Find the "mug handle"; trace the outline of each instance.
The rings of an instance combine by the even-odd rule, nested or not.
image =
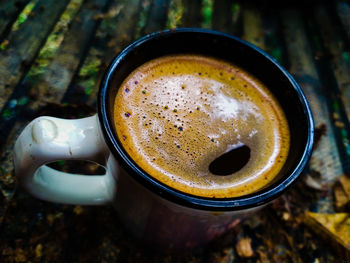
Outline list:
[[[14,154],[14,159],[15,173],[21,185],[29,192],[37,198],[48,201],[67,204],[86,205],[97,205],[109,203],[113,200],[116,188],[116,183],[113,177],[108,171],[103,175],[86,175],[65,173],[51,168],[44,164],[60,160],[86,160],[94,162],[100,165],[105,166],[110,152],[103,139],[99,127],[99,121],[97,115],[89,117],[73,120],[69,120],[45,116],[35,119],[25,127],[15,143]]]

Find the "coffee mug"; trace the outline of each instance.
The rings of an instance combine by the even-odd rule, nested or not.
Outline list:
[[[36,119],[26,126],[17,140],[14,151],[15,172],[21,185],[34,196],[40,199],[58,203],[84,205],[97,205],[112,204],[125,227],[138,239],[151,246],[164,249],[189,249],[206,243],[225,232],[237,223],[239,219],[260,208],[283,193],[299,176],[306,166],[312,152],[314,133],[313,119],[309,105],[301,89],[291,75],[266,53],[253,45],[234,36],[211,30],[188,28],[153,33],[133,42],[114,58],[106,72],[100,88],[98,100],[98,114],[90,117],[74,120],[68,120],[44,116]],[[120,86],[130,73],[138,67],[153,59],[173,54],[197,54],[221,59],[239,66],[265,84],[281,105],[289,124],[290,134],[290,146],[288,156],[284,165],[274,180],[263,188],[253,193],[242,196],[227,198],[212,198],[188,194],[168,186],[146,173],[126,152],[116,134],[112,116],[116,95]],[[90,176],[65,173],[44,165],[59,160],[88,160],[104,166],[106,170],[105,174]]]

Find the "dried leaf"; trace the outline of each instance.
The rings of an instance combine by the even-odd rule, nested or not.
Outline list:
[[[259,256],[259,258],[257,262],[260,263],[268,263],[272,262],[270,261],[268,256],[266,252],[261,249],[259,249],[258,248],[257,253]]]
[[[313,230],[324,238],[324,239],[328,240],[330,239],[339,244],[347,250],[350,251],[350,213],[345,213],[325,214],[310,212],[306,212],[304,221],[306,225],[307,225]]]
[[[339,185],[335,185],[333,189],[334,193],[335,202],[335,206],[337,211],[343,211],[346,207],[349,202],[349,198],[348,197],[341,186]]]
[[[344,123],[340,121],[336,121],[335,124],[336,127],[340,128],[344,128],[345,126],[345,124]]]
[[[336,209],[339,211],[345,211],[348,206],[349,208],[350,204],[350,177],[344,175],[340,177],[339,178],[333,189],[334,193],[335,203]]]
[[[241,239],[237,242],[236,247],[237,252],[240,257],[247,258],[252,257],[254,253],[251,246],[251,239],[248,237],[246,237]]]
[[[306,185],[311,188],[315,190],[322,191],[326,191],[327,189],[327,187],[325,183],[320,180],[322,179],[318,178],[315,178],[310,175],[311,174],[306,174],[305,178],[304,180]]]
[[[350,199],[350,179],[349,177],[344,175],[345,176],[341,176],[338,180],[342,187],[343,187],[344,191]]]
[[[287,221],[291,219],[291,214],[287,212],[283,212],[282,215],[282,219],[285,221]]]
[[[18,247],[15,251],[14,261],[17,263],[22,262],[27,262],[27,261],[25,253],[26,253],[23,249],[19,248]]]
[[[37,258],[41,258],[42,256],[42,252],[43,248],[42,244],[38,244],[35,249],[35,255]]]
[[[74,213],[78,215],[82,214],[84,209],[82,208],[84,207],[77,205],[79,206],[75,206],[74,211]]]

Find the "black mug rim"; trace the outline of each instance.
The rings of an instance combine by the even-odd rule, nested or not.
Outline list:
[[[239,38],[222,32],[207,29],[195,28],[178,28],[171,30],[166,30],[149,34],[133,42],[121,51],[112,61],[105,74],[99,90],[98,99],[98,114],[101,128],[106,142],[111,152],[120,165],[137,181],[151,191],[159,196],[177,204],[188,207],[202,210],[219,211],[233,211],[251,208],[263,205],[281,195],[299,176],[305,168],[311,156],[314,140],[314,122],[309,104],[301,88],[288,71],[281,66],[275,59],[259,48],[250,43]],[[231,198],[210,198],[191,195],[172,188],[160,182],[153,178],[141,169],[127,154],[116,138],[111,121],[108,115],[109,110],[107,94],[113,74],[117,68],[119,63],[135,48],[157,37],[167,35],[174,35],[187,32],[188,33],[198,33],[229,38],[249,47],[253,52],[257,52],[264,56],[271,63],[284,75],[296,91],[305,114],[308,127],[307,141],[302,156],[292,172],[287,176],[283,177],[283,179],[280,183],[249,195]]]

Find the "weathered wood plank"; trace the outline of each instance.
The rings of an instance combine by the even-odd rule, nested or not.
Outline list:
[[[167,17],[169,5],[169,0],[153,0],[149,11],[148,18],[145,28],[143,30],[143,34],[147,34],[164,29],[166,24]]]
[[[183,15],[182,24],[183,27],[198,27],[201,25],[202,21],[201,10],[202,4],[202,0],[193,0],[189,1],[187,0],[183,0],[184,11]]]
[[[11,26],[16,20],[18,15],[22,10],[29,0],[10,0],[0,4],[0,42],[1,42],[6,34],[10,31],[11,27]]]
[[[232,5],[232,1],[230,0],[217,0],[214,2],[213,9],[212,28],[216,30],[217,30],[228,33],[232,33]]]
[[[213,9],[213,1],[215,0],[203,0],[202,2],[201,13],[202,19],[200,27],[204,28],[208,28],[208,29],[212,28]]]
[[[71,31],[65,34],[65,37],[60,47],[49,60],[44,62],[49,64],[43,69],[38,70],[40,71],[45,70],[44,75],[37,74],[33,76],[27,76],[21,84],[16,88],[16,92],[13,93],[6,105],[5,109],[2,113],[0,127],[7,127],[0,129],[0,136],[4,139],[0,141],[0,149],[5,146],[11,144],[13,137],[9,136],[12,127],[18,122],[24,121],[25,124],[27,120],[22,120],[17,116],[21,116],[24,112],[33,112],[35,111],[46,102],[59,102],[65,93],[69,84],[68,82],[62,91],[58,89],[49,94],[52,85],[46,87],[44,77],[47,76],[46,72],[59,57],[62,50],[65,45],[74,45],[78,48],[81,40],[78,39],[70,43],[72,41],[65,40],[69,35],[73,38],[76,36],[82,36],[76,31],[84,31],[86,28],[81,23],[82,19],[77,15],[74,22],[70,26]],[[96,34],[105,34],[104,37],[106,42],[104,46],[100,46],[101,56],[103,57],[104,51],[109,50],[110,53],[105,53],[104,62],[105,67],[111,59],[110,55],[115,52],[117,47],[109,46],[111,40],[110,36],[117,32],[121,40],[125,37],[124,33],[128,34],[127,32],[123,32],[122,28],[125,27],[134,30],[132,27],[132,23],[128,25],[124,22],[129,20],[135,24],[138,20],[132,21],[133,15],[127,18],[123,16],[117,28],[109,28],[116,21],[110,21]],[[95,22],[99,22],[104,15],[100,11],[95,10]],[[96,92],[85,97],[91,98],[91,103],[96,102],[96,93],[98,89],[98,85],[96,81]],[[29,75],[36,74],[32,71],[38,71],[34,65]],[[62,35],[61,28],[54,34]],[[78,90],[78,93],[82,91],[85,92],[85,86]],[[96,55],[96,49],[92,49],[91,54]],[[106,15],[113,15],[116,11],[110,10],[111,13]],[[85,98],[79,97],[81,104]],[[126,42],[120,41],[126,44],[128,41],[128,35],[125,40]],[[100,73],[102,76],[104,70],[102,67]],[[81,2],[76,1],[75,5],[81,4]],[[78,7],[73,5],[71,9],[75,9]],[[101,44],[97,40],[96,46]],[[73,76],[74,72],[70,72],[71,76]],[[77,87],[73,86],[71,90],[73,90]],[[81,81],[85,80],[83,75]],[[69,100],[75,101],[72,97]],[[129,9],[129,4],[125,6]],[[126,15],[131,15],[131,13],[126,13]],[[109,31],[105,31],[107,26]],[[70,97],[69,92],[66,97]],[[75,33],[71,32],[74,28]],[[75,61],[75,58],[70,58],[74,61]],[[81,8],[80,15],[83,11]],[[88,4],[85,8],[89,8]],[[133,11],[136,13],[138,9]],[[74,13],[74,10],[69,13]],[[69,15],[67,12],[65,16]],[[51,46],[53,44],[47,43]],[[82,52],[81,55],[86,54]],[[80,63],[76,61],[75,64]],[[116,8],[117,4],[113,7]],[[76,56],[73,53],[72,56]]]
[[[6,209],[8,202],[12,197],[16,189],[16,182],[13,170],[13,149],[15,141],[23,127],[34,118],[33,114],[34,110],[27,104],[32,100],[36,100],[41,99],[35,96],[35,84],[33,89],[29,89],[29,85],[28,83],[35,83],[35,78],[42,70],[54,55],[57,47],[61,42],[62,37],[67,30],[70,22],[81,5],[82,0],[73,0],[68,5],[53,30],[48,37],[47,41],[32,65],[22,84],[17,86],[15,90],[11,95],[5,106],[0,118],[0,193],[0,220]],[[23,85],[23,83],[27,83],[27,85]]]
[[[29,105],[16,105],[17,114],[21,114],[24,111],[32,111],[36,109],[44,102],[59,102],[65,93],[81,61],[85,54],[96,27],[99,20],[93,19],[95,15],[102,11],[107,1],[99,1],[87,0],[75,18],[71,25],[69,30],[55,55],[47,67],[41,78],[33,83],[31,78],[26,78],[17,88],[16,92],[11,96],[11,100],[19,101],[21,97],[29,97],[31,92],[34,92],[36,98],[46,98],[43,100],[37,100],[29,101]],[[14,120],[8,119],[0,124],[5,125],[9,129],[2,129],[1,134],[4,139],[0,145],[0,149],[5,140],[10,129],[14,124]],[[8,102],[6,107],[11,109],[11,105],[8,105],[11,101]]]
[[[265,51],[271,55],[274,58],[282,65],[288,69],[288,62],[285,42],[283,38],[282,28],[280,18],[277,10],[268,8],[263,8],[262,14],[265,45]]]
[[[247,41],[253,44],[267,52],[282,64],[286,63],[286,60],[284,56],[285,50],[283,50],[283,40],[281,37],[281,29],[280,22],[278,18],[278,12],[273,9],[263,7],[259,8],[258,6],[250,4],[243,3],[241,8],[237,6],[238,11],[237,14],[242,16],[242,38]],[[236,31],[241,31],[236,28]]]
[[[322,42],[329,53],[327,59],[331,64],[332,69],[336,78],[341,94],[339,94],[341,99],[342,100],[346,110],[347,118],[350,119],[350,74],[349,76],[350,68],[350,62],[347,57],[349,51],[344,39],[343,39],[339,32],[339,28],[333,25],[335,24],[328,13],[328,10],[326,6],[316,6],[314,10],[314,18],[315,24],[319,32]]]
[[[347,36],[347,39],[350,43],[350,3],[346,2],[348,1],[339,0],[335,2],[336,8],[335,6],[338,15],[344,27],[346,36]]]
[[[262,22],[261,12],[255,7],[250,4],[245,4],[244,3],[242,12],[243,22],[243,34],[242,38],[264,50],[265,50],[264,34]]]
[[[166,26],[168,29],[172,29],[183,26],[182,25],[182,19],[184,11],[183,3],[182,0],[171,0],[169,4],[168,15],[168,17]]]
[[[60,101],[63,97],[77,70],[80,63],[84,57],[94,34],[97,26],[100,20],[93,18],[102,11],[108,1],[109,0],[87,0],[75,18],[68,33],[65,37],[56,55],[47,68],[40,81],[36,85],[36,89],[40,92],[40,96],[44,96],[47,100],[54,101]]]
[[[314,25],[313,27],[317,32],[320,37],[321,42],[317,44],[318,50],[314,49],[314,53],[318,56],[317,60],[319,67],[323,69],[323,74],[321,74],[321,78],[325,84],[327,94],[332,102],[332,118],[334,127],[338,140],[338,148],[345,173],[350,174],[350,133],[350,125],[349,121],[350,117],[350,64],[345,60],[347,52],[345,45],[345,41],[342,37],[335,22],[331,18],[328,11],[331,9],[323,5],[317,5],[313,10],[313,19],[310,19],[309,25]]]
[[[12,92],[12,89],[25,74],[28,70],[28,66],[32,63],[44,42],[47,36],[52,29],[59,16],[63,11],[69,0],[56,1],[52,0],[40,0],[38,2],[33,10],[32,15],[27,20],[19,29],[8,36],[9,43],[7,49],[1,52],[0,53],[0,109],[2,109],[5,103]]]
[[[142,36],[143,36],[143,29],[144,29],[147,22],[148,16],[148,15],[152,1],[153,0],[144,0],[142,1],[141,2],[141,8],[139,13],[139,17],[136,29],[135,37],[138,38]]]
[[[302,88],[310,104],[314,117],[315,125],[325,124],[327,127],[327,133],[320,141],[317,148],[314,151],[310,163],[310,168],[320,172],[321,179],[328,184],[332,184],[344,172],[341,163],[337,147],[336,137],[333,130],[328,105],[328,99],[322,88],[322,84],[319,77],[312,54],[313,53],[309,44],[302,19],[299,13],[296,10],[290,9],[281,11],[281,19],[283,26],[283,32],[286,40],[288,57],[290,65],[289,70],[294,76]],[[321,200],[314,205],[314,209],[322,211],[331,209],[332,197],[328,195],[325,200]]]
[[[242,4],[238,1],[233,1],[232,6],[232,26],[231,33],[239,37],[241,37],[243,33],[241,32],[243,31],[242,24]]]
[[[134,40],[136,32],[136,28],[141,8],[141,0],[119,1],[114,0],[111,4],[108,11],[106,12],[105,17],[97,31],[94,43],[90,49],[88,55],[81,68],[79,73],[68,90],[63,99],[64,102],[75,103],[80,103],[85,102],[93,106],[96,102],[100,82],[107,67],[115,55],[120,52],[123,48]]]
[[[0,115],[0,136],[3,140],[0,140],[0,148],[1,150],[3,145],[11,144],[11,136],[8,140],[8,137],[15,122],[21,122],[22,119],[26,120],[24,112],[28,113],[36,109],[31,102],[37,100],[40,93],[36,88],[36,83],[40,78],[42,73],[50,62],[53,60],[66,32],[67,32],[70,24],[80,8],[83,0],[72,0],[68,5],[55,26],[53,30],[47,38],[46,42],[40,51],[39,54],[32,64],[28,73],[20,83],[16,87],[6,102]]]

